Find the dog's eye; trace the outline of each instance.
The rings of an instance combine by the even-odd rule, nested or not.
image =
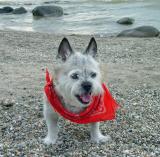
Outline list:
[[[79,79],[79,75],[76,73],[75,73],[71,75],[71,78],[76,80]]]
[[[93,78],[94,78],[98,75],[94,72],[93,72],[89,75]]]

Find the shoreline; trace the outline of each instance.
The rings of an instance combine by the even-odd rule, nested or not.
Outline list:
[[[10,32],[15,32],[15,33],[17,32],[26,33],[41,34],[50,34],[56,36],[87,36],[85,37],[89,36],[93,36],[99,38],[107,38],[118,37],[116,36],[120,33],[111,33],[97,34],[81,34],[79,33],[80,34],[76,33],[78,34],[74,33],[62,34],[64,33],[60,34],[62,33],[48,32],[34,31],[25,31],[21,30],[7,29],[3,30],[5,29],[0,29],[0,32],[7,32],[5,33]]]
[[[115,33],[98,33],[100,34],[96,33],[91,34],[71,33],[60,33],[50,32],[46,31],[48,32],[42,31],[44,32],[38,31],[25,31],[21,30],[7,29],[3,30],[5,29],[0,29],[0,32],[12,32],[19,33],[17,32],[25,33],[42,34],[48,34],[48,35],[50,34],[56,36],[83,36],[87,37],[92,36],[99,38],[137,38],[141,39],[146,38],[160,38],[160,31],[153,26],[149,25],[150,26],[142,26],[136,27],[132,29],[126,29],[122,31]],[[132,30],[130,31],[134,33],[132,33],[129,35],[126,34],[128,33],[122,33],[129,30]],[[140,32],[136,32],[136,29],[141,29],[141,31]],[[145,30],[146,28],[144,27],[151,27],[146,29],[149,29],[147,31]],[[158,31],[158,33],[156,36],[156,32],[154,31]],[[122,34],[122,36],[118,36],[121,34]]]
[[[111,142],[97,145],[89,141],[89,129],[88,125],[79,125],[71,123],[60,118],[59,124],[60,128],[59,138],[56,144],[48,146],[44,145],[42,140],[46,134],[46,125],[43,119],[43,89],[45,77],[45,68],[48,67],[50,71],[55,63],[59,63],[55,58],[58,46],[64,35],[55,35],[47,33],[41,33],[10,31],[0,31],[0,79],[0,116],[1,120],[0,129],[0,155],[5,156],[63,156],[110,156],[151,156],[155,157],[160,155],[159,142],[159,132],[160,118],[159,114],[160,92],[160,52],[160,38],[138,38],[96,37],[98,46],[99,62],[104,63],[103,70],[107,72],[105,79],[108,87],[114,97],[121,106],[121,109],[118,111],[116,120],[101,123],[101,129],[104,134],[109,134],[112,138]],[[91,36],[77,35],[66,36],[75,50],[82,51],[87,45]]]

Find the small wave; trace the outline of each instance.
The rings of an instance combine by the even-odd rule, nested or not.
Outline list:
[[[32,5],[39,4],[43,1],[41,0],[36,1],[28,0],[11,0],[13,1],[9,0],[0,0],[0,5],[3,6],[9,5],[13,6],[22,5],[29,5],[27,4]]]
[[[11,6],[24,5],[24,2],[14,1],[0,1],[0,5],[3,6],[7,6],[7,5]]]

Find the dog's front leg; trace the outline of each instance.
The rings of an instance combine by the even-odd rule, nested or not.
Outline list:
[[[44,112],[44,117],[46,121],[48,132],[46,138],[44,140],[45,143],[48,144],[55,144],[58,137],[58,128],[57,124],[58,120],[58,116],[56,112],[54,112],[47,100],[45,96],[44,99],[44,107],[43,114]]]
[[[101,132],[99,126],[100,123],[98,122],[96,123],[92,123],[91,125],[91,129],[90,133],[91,135],[91,139],[92,141],[97,143],[104,142],[111,140],[111,139],[109,135],[104,136]]]

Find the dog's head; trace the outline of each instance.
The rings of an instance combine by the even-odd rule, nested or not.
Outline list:
[[[74,52],[67,39],[65,37],[61,42],[59,46],[57,57],[58,58],[62,60],[62,64],[55,69],[56,84],[56,89],[59,94],[63,97],[64,102],[72,106],[83,107],[87,107],[90,103],[92,100],[92,96],[100,94],[102,92],[101,81],[101,76],[98,62],[95,59],[95,58],[97,54],[97,44],[94,38],[91,38],[91,39],[84,53]]]

